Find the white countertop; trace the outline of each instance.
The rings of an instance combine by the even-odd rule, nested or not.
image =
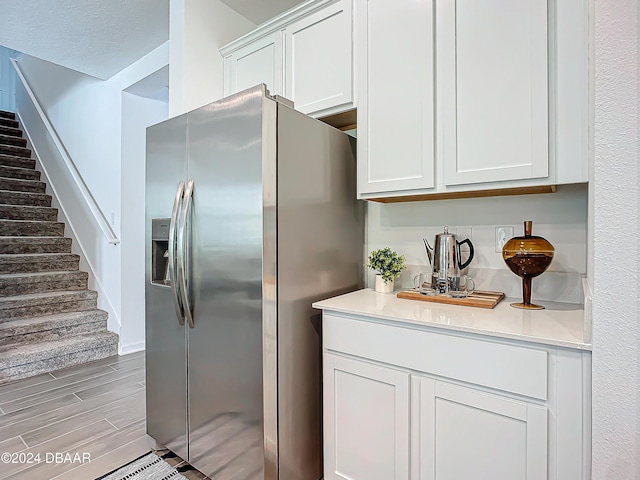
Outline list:
[[[591,350],[591,344],[584,341],[584,311],[581,305],[575,304],[548,302],[535,302],[547,307],[543,310],[522,310],[511,307],[510,303],[521,301],[521,299],[504,298],[494,309],[489,309],[443,304],[396,298],[397,291],[389,294],[378,293],[371,289],[365,289],[313,303],[313,307],[324,310],[376,318],[437,328],[474,333],[583,350]]]

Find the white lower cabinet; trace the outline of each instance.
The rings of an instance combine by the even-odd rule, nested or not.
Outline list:
[[[547,478],[547,408],[428,378],[413,376],[412,381],[413,408],[412,413],[413,450],[412,478],[419,480],[447,480],[474,479],[509,480],[541,480]]]
[[[345,316],[325,311],[323,315],[324,409],[324,479],[332,480],[590,480],[590,352],[540,344],[396,323],[389,319]]]
[[[331,448],[325,448],[325,468],[324,479],[329,480],[409,480],[409,432],[410,410],[409,373],[341,357],[328,353],[324,355],[324,434]]]

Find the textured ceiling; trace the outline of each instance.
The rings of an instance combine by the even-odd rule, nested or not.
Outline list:
[[[302,0],[220,0],[252,22],[256,24],[260,24],[285,11],[298,4],[302,3]]]
[[[107,79],[169,39],[169,0],[0,0],[0,45],[102,79]],[[302,2],[298,0],[220,0],[254,23],[259,24]]]
[[[0,45],[103,79],[110,77],[168,40],[169,24],[169,0],[0,0]]]

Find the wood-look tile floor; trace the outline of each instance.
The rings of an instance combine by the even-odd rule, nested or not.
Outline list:
[[[0,454],[9,453],[13,458],[2,457],[0,467],[0,479],[23,480],[91,480],[113,470],[150,451],[150,446],[145,433],[144,352],[114,357],[0,386]]]

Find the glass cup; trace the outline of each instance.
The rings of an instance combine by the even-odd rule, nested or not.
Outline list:
[[[470,295],[474,292],[475,288],[475,283],[473,279],[465,275],[454,275],[449,277],[449,284],[448,295],[453,298],[464,298]]]
[[[422,272],[415,276],[413,281],[414,285],[418,292],[424,295],[433,295],[437,292],[432,288],[430,283],[431,279],[431,274],[429,273]]]

